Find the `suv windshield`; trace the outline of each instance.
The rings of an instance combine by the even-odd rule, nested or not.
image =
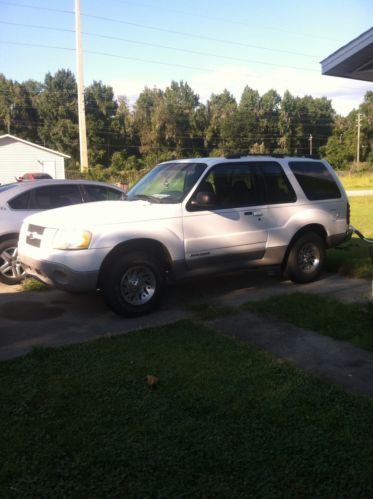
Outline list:
[[[145,199],[153,202],[170,204],[173,203],[178,203],[182,201],[200,177],[207,165],[203,163],[179,162],[171,162],[158,165],[139,181],[128,193],[128,200],[132,200]]]

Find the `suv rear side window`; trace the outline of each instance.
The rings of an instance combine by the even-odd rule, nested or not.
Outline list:
[[[310,161],[304,161],[300,162],[294,161],[289,162],[289,166],[304,192],[306,196],[309,200],[315,200],[336,199],[341,197],[341,193],[337,185],[332,176],[324,164],[320,162]]]
[[[287,178],[280,164],[273,162],[261,162],[259,165],[264,178],[267,196],[267,204],[276,204],[294,202],[296,201],[296,195],[293,188]]]

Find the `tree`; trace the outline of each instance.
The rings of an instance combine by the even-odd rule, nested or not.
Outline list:
[[[111,132],[111,140],[113,149],[125,155],[136,155],[138,151],[138,145],[135,144],[134,126],[133,121],[133,116],[129,108],[128,102],[125,96],[119,96],[117,102],[117,107],[115,116],[111,120],[110,128]]]
[[[259,127],[260,111],[260,96],[258,91],[254,90],[248,86],[245,86],[238,107],[237,120],[238,124],[237,141],[238,150],[244,152],[249,152],[251,147],[255,144],[261,142],[261,135]]]
[[[356,124],[357,112],[353,111],[346,117],[337,116],[335,120],[333,131],[329,137],[325,145],[321,148],[321,152],[332,165],[336,169],[348,169],[354,160],[356,155]]]
[[[40,86],[36,82],[28,81],[30,82],[21,83],[15,82],[13,86],[13,97],[10,132],[17,136],[34,142],[38,142],[38,125],[39,119],[36,104],[40,90]]]
[[[225,154],[237,152],[237,130],[238,124],[236,119],[237,115],[237,103],[234,97],[226,88],[221,94],[213,94],[207,104],[207,111],[208,125],[206,129],[205,142],[205,148],[215,154]]]
[[[3,74],[0,74],[0,134],[11,133],[12,112],[14,99],[14,86],[12,80],[8,80]]]
[[[262,147],[262,153],[266,153],[273,152],[276,148],[279,135],[279,129],[278,124],[281,101],[281,96],[274,90],[272,89],[261,96],[259,106],[259,131]]]
[[[75,77],[71,71],[67,70],[59,70],[53,75],[47,74],[36,104],[39,119],[41,123],[38,130],[38,135],[44,145],[51,148],[71,155],[73,162],[79,161],[79,141],[78,126],[77,103],[77,89]]]
[[[278,144],[279,150],[274,152],[280,152],[286,154],[292,154],[297,152],[297,127],[300,121],[299,110],[297,103],[297,99],[292,96],[289,91],[285,91],[281,102],[281,106],[279,114],[279,135]]]
[[[359,111],[362,115],[362,125],[361,129],[362,133],[361,140],[361,156],[364,161],[368,161],[373,162],[373,91],[368,91],[365,95],[363,103],[359,106]]]
[[[163,124],[159,116],[159,109],[164,97],[162,90],[155,88],[151,89],[146,86],[137,99],[134,110],[134,132],[138,139],[140,153],[145,155],[153,152],[156,150],[162,150],[164,146],[164,140],[163,142],[164,133]]]
[[[164,139],[167,149],[176,151],[179,155],[188,156],[193,152],[194,120],[194,113],[199,104],[199,96],[193,92],[190,86],[182,81],[179,83],[172,81],[170,86],[166,88],[162,100],[160,104],[159,117],[164,133]]]
[[[98,164],[106,167],[110,166],[111,156],[119,137],[113,137],[112,121],[116,116],[118,105],[114,98],[114,93],[112,87],[105,85],[100,81],[94,81],[91,85],[86,88],[85,94],[88,146],[89,163],[93,166]]]

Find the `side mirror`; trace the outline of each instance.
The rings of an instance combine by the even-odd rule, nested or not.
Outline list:
[[[191,206],[194,208],[214,208],[216,205],[216,196],[214,193],[201,191],[197,193],[196,197],[191,202]]]

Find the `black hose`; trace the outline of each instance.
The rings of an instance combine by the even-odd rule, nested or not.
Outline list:
[[[354,234],[355,232],[358,236],[360,238],[369,244],[373,244],[373,239],[369,239],[364,236],[359,230],[352,226],[350,226]]]

